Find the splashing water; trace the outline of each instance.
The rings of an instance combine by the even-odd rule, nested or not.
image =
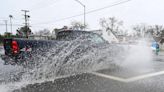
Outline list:
[[[36,80],[41,79],[54,78],[58,76],[65,75],[67,75],[77,73],[93,71],[105,68],[108,68],[115,64],[114,59],[118,58],[120,52],[119,49],[120,48],[119,46],[107,45],[97,47],[93,47],[92,44],[85,44],[85,40],[84,42],[75,40],[76,41],[60,43],[56,46],[48,51],[48,52],[41,56],[39,55],[36,57],[40,57],[38,61],[37,59],[37,63],[34,68],[30,71],[28,73],[30,77],[25,77],[29,79],[29,78],[33,80],[34,79]]]
[[[86,72],[94,71],[107,68],[114,68],[115,64],[116,65],[126,68],[131,69],[138,71],[142,71],[147,69],[146,68],[151,66],[152,56],[151,50],[150,47],[146,46],[146,41],[140,41],[143,42],[136,45],[118,45],[106,44],[96,45],[92,43],[86,43],[86,40],[81,40],[77,39],[72,41],[66,42],[61,42],[55,44],[53,48],[50,49],[46,52],[44,52],[40,54],[38,53],[33,59],[34,64],[33,62],[32,68],[27,67],[25,68],[21,66],[3,65],[3,62],[0,63],[0,83],[1,81],[0,89],[4,92],[9,92],[15,89],[18,89],[29,84],[32,84],[38,82],[43,82],[49,80],[53,80],[59,76],[76,74]]]
[[[24,85],[25,87],[25,85],[37,82],[41,80],[44,81],[51,79],[54,79],[59,76],[75,74],[86,72],[99,70],[100,69],[109,68],[113,67],[120,58],[122,55],[123,50],[121,46],[114,45],[110,44],[106,44],[104,43],[97,45],[93,43],[87,43],[87,40],[81,40],[77,39],[72,41],[66,42],[68,41],[63,42],[59,42],[54,45],[54,47],[50,49],[46,52],[40,53],[42,54],[37,54],[33,59],[34,64],[33,62],[32,68],[25,67],[14,65],[16,66],[8,65],[3,65],[1,61],[0,68],[1,77],[0,78],[1,84],[0,88],[5,90],[3,92],[11,91],[11,90],[16,89],[18,89]],[[6,90],[8,89],[12,89],[10,90]]]
[[[152,70],[151,66],[152,68],[153,55],[152,50],[150,44],[147,40],[143,39],[142,39],[140,40],[139,40],[137,44],[134,45],[130,45],[128,46],[129,50],[125,53],[127,54],[126,58],[121,65],[122,67],[127,68],[130,70],[132,70],[136,72],[144,72],[149,71],[150,67]]]

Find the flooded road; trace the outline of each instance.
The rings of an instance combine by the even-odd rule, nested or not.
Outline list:
[[[0,64],[0,82],[1,80],[0,88],[2,92],[110,92],[157,92],[161,92],[164,90],[163,85],[164,87],[164,80],[163,76],[164,72],[164,53],[162,52],[157,56],[153,55],[152,51],[147,47],[139,46],[141,45],[135,46],[136,45],[128,46],[121,46],[121,48],[128,48],[128,51],[124,52],[119,52],[119,48],[115,49],[112,45],[110,48],[101,50],[95,49],[91,49],[85,53],[72,53],[77,50],[80,52],[78,48],[80,43],[73,43],[73,45],[68,43],[61,46],[61,48],[56,49],[51,49],[51,51],[43,56],[39,56],[39,63],[33,68],[24,68],[23,66],[11,65],[3,65],[3,60]],[[61,50],[62,46],[66,46],[67,47]],[[91,47],[85,46],[86,50]],[[0,53],[4,53],[2,48]],[[54,57],[54,52],[59,52],[57,53]]]
[[[156,60],[158,57],[158,60],[152,62],[152,66],[150,67],[145,67],[145,70],[141,71],[140,68],[142,67],[133,67],[136,69],[129,70],[128,68],[122,67],[118,67],[114,69],[105,69],[94,72],[83,73],[75,75],[69,76],[64,76],[54,80],[41,83],[30,84],[25,87],[18,89],[12,92],[163,92],[164,88],[163,89],[164,83],[164,59],[164,55],[159,55],[161,56],[156,57]],[[139,71],[136,70],[138,69]]]

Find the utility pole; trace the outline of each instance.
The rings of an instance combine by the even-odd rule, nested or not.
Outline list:
[[[6,27],[6,34],[8,32],[7,25],[7,20],[4,20]]]
[[[27,10],[20,10],[22,11],[26,14],[24,14],[25,20],[25,24],[26,28],[28,25],[28,22],[27,24],[28,18],[31,16],[27,15],[27,12],[30,12]]]
[[[14,16],[10,15],[9,14],[10,22],[11,33],[12,35],[12,21],[11,20],[13,17]]]
[[[78,0],[74,0],[77,2],[81,5],[83,6],[84,10],[84,29],[85,31],[86,23],[86,7],[83,3]]]
[[[24,14],[25,20],[25,34],[27,39],[28,37],[28,33],[29,25],[28,20],[30,17],[31,16],[27,15],[27,12],[30,12],[27,10],[20,10],[22,11],[26,14]]]

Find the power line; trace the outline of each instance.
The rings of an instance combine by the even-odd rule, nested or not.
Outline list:
[[[86,12],[86,14],[88,14],[96,12],[109,8],[120,5],[121,4],[123,4],[131,1],[133,0],[125,0],[127,1],[123,1],[110,5],[100,8],[96,9]],[[80,14],[79,14],[67,17],[56,20],[55,21],[56,22],[65,20],[70,19],[76,17],[82,16],[84,14],[82,13]],[[50,22],[45,22],[34,24],[35,25],[42,24],[46,24],[54,22],[54,21],[48,21]]]
[[[133,0],[128,0],[124,1],[111,5],[106,6],[98,9],[92,10],[86,13],[88,14],[99,11],[109,8],[122,4],[132,1]]]
[[[16,24],[12,24],[12,26],[22,26],[24,25]],[[0,26],[6,26],[6,24],[0,24]]]
[[[55,0],[53,3],[49,4],[46,6],[45,6],[38,8],[30,9],[32,12],[38,10],[39,9],[43,9],[43,8],[51,6],[57,3],[59,0]],[[38,5],[37,3],[36,6]]]

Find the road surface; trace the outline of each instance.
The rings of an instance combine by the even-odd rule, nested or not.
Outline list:
[[[13,92],[164,92],[164,53],[160,53],[160,55],[159,56],[155,56],[152,61],[148,63],[148,61],[146,64],[138,61],[138,62],[128,65],[125,66],[132,66],[130,67],[126,67],[122,66],[110,69],[105,69],[93,72],[83,73],[75,75],[69,76],[63,76],[56,79],[52,81],[48,81],[40,83],[30,84],[26,86],[19,89],[14,90]]]

